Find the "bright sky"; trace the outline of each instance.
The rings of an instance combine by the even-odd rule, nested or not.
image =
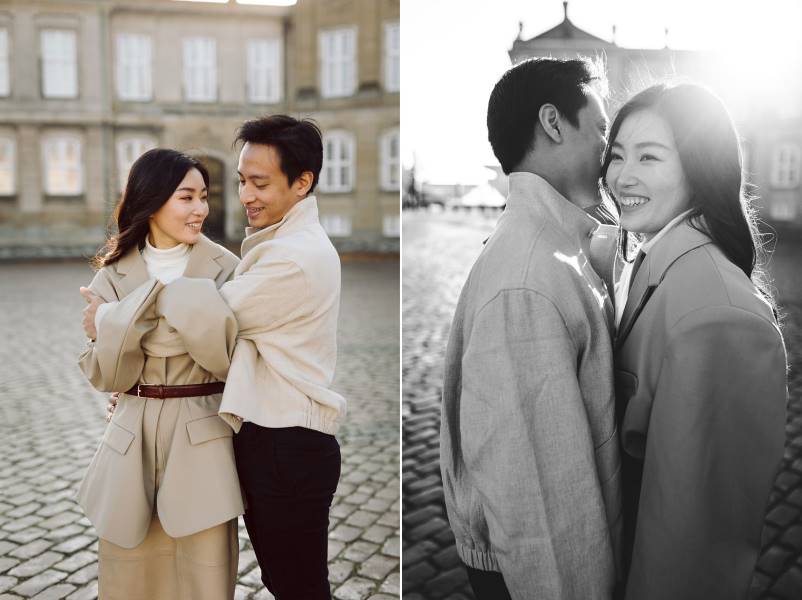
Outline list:
[[[518,32],[518,21],[523,21],[522,39],[530,38],[562,22],[563,14],[562,0],[497,0],[493,2],[465,2],[461,0],[404,0],[401,19],[402,51],[402,92],[401,97],[402,157],[405,168],[416,162],[418,180],[439,183],[479,183],[487,180],[489,172],[481,165],[498,164],[486,139],[486,108],[490,91],[501,74],[511,66],[507,52]],[[753,101],[767,103],[782,114],[802,114],[802,3],[797,0],[767,0],[743,2],[724,0],[571,0],[567,11],[573,24],[603,39],[612,40],[612,25],[617,26],[616,43],[625,48],[663,48],[666,42],[665,27],[669,29],[668,43],[671,48],[710,50],[720,54],[722,86],[718,91],[725,101],[743,102],[743,93],[759,94]]]

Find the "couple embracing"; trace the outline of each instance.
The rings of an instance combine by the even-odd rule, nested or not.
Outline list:
[[[96,390],[119,393],[113,415],[78,491],[78,501],[98,533],[99,597],[104,600],[220,600],[234,597],[238,560],[237,518],[242,513],[265,584],[276,599],[330,599],[327,565],[328,512],[340,475],[340,450],[334,435],[345,413],[345,400],[329,388],[334,374],[341,263],[319,221],[314,191],[322,165],[322,136],[314,122],[276,115],[246,122],[239,130],[239,195],[250,225],[242,245],[242,260],[201,234],[208,211],[209,174],[199,161],[168,148],[149,150],[134,163],[115,215],[118,231],[94,260],[98,271],[88,288],[80,290],[88,302],[83,323],[90,341],[80,359],[81,368]]]
[[[743,600],[748,595],[769,493],[783,454],[786,405],[786,355],[773,301],[760,268],[760,244],[754,214],[745,195],[738,135],[723,103],[707,90],[694,84],[654,85],[625,102],[609,128],[603,100],[605,75],[588,60],[533,59],[513,67],[498,81],[490,97],[487,120],[490,143],[510,181],[507,207],[471,272],[458,302],[446,354],[441,433],[441,464],[448,517],[473,589],[478,599]],[[601,226],[596,220],[599,188],[612,203],[619,227]]]

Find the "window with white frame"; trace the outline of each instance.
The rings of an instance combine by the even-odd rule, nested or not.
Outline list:
[[[343,131],[331,131],[323,134],[323,161],[319,184],[322,192],[348,192],[353,189],[355,174],[355,143],[354,138],[350,133]]]
[[[183,45],[183,65],[185,100],[195,102],[214,102],[217,97],[217,71],[216,40],[208,37],[195,37],[185,39]]]
[[[384,68],[385,90],[391,92],[398,92],[400,89],[400,28],[399,23],[389,23],[385,24],[384,39]]]
[[[343,215],[333,215],[322,215],[320,218],[321,225],[330,237],[346,237],[351,235],[352,227],[351,218]]]
[[[146,101],[152,99],[152,43],[150,35],[129,33],[119,33],[116,39],[116,80],[118,97],[123,100],[140,101]]]
[[[73,98],[78,97],[77,35],[75,31],[67,30],[46,29],[41,31],[42,79],[42,93],[45,98]]]
[[[779,221],[792,221],[796,218],[797,212],[796,198],[785,196],[783,197],[779,197],[771,198],[768,204],[769,216],[772,220]]]
[[[385,214],[383,217],[383,235],[386,237],[400,237],[400,216],[397,214]]]
[[[380,141],[381,181],[381,188],[390,191],[398,191],[400,188],[400,146],[399,129],[394,129],[383,134]]]
[[[319,38],[319,56],[321,95],[327,98],[348,96],[353,95],[356,89],[357,73],[356,46],[357,31],[355,27],[348,27],[321,31]]]
[[[248,93],[249,101],[255,103],[275,103],[280,101],[282,96],[281,83],[281,42],[278,38],[266,39],[252,39],[248,41],[247,55],[248,81]]]
[[[775,147],[772,159],[771,182],[772,186],[776,188],[793,188],[798,186],[802,177],[802,151],[797,143],[782,143]]]
[[[45,138],[43,142],[43,154],[44,190],[47,195],[78,195],[83,193],[83,175],[82,146],[81,139],[76,135],[56,135]]]
[[[14,138],[4,136],[0,136],[0,196],[9,196],[16,194],[16,144]]]
[[[9,37],[7,29],[0,28],[0,96],[10,96],[10,70],[9,47]]]
[[[132,165],[143,153],[157,146],[154,139],[146,136],[132,136],[118,140],[117,147],[118,184],[120,190],[124,190],[126,186],[129,172]]]

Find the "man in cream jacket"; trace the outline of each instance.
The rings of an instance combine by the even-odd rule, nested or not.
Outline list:
[[[345,399],[330,389],[336,361],[336,335],[340,293],[340,264],[338,255],[320,224],[314,190],[322,165],[322,143],[319,129],[312,122],[276,115],[246,122],[239,130],[237,141],[243,143],[238,164],[240,201],[246,209],[249,225],[242,247],[242,259],[232,280],[223,285],[219,291],[237,318],[239,332],[219,414],[237,431],[234,440],[236,462],[246,504],[244,520],[262,572],[262,581],[277,599],[330,599],[327,562],[328,511],[340,476],[340,451],[334,436],[345,413]]]
[[[490,143],[510,181],[506,208],[465,283],[455,313],[445,358],[440,448],[445,501],[458,552],[478,600],[611,600],[616,582],[616,559],[621,523],[619,455],[615,416],[611,334],[613,307],[604,284],[591,263],[591,237],[600,225],[583,210],[597,202],[600,161],[608,123],[599,89],[605,78],[586,60],[533,59],[512,67],[497,83],[490,97],[487,120]]]

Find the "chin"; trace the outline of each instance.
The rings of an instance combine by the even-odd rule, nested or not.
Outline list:
[[[199,239],[202,234],[202,231],[195,233],[186,233],[178,240],[189,245],[193,245],[197,243]]]

